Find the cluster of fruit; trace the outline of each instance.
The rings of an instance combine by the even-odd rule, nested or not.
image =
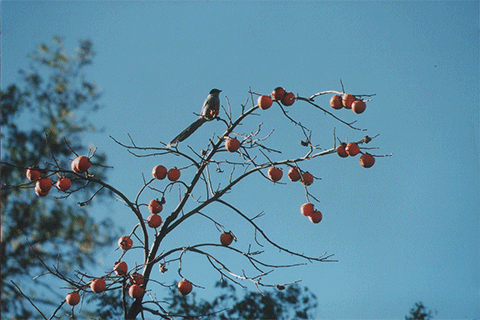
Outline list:
[[[314,179],[313,175],[308,172],[301,173],[298,168],[290,167],[288,174],[288,178],[293,182],[299,181],[306,186],[312,185]],[[303,209],[304,205],[301,210],[303,215],[309,217],[311,222],[315,223],[319,223],[322,219],[322,215],[320,211],[314,209],[313,204],[309,203],[306,209]],[[268,175],[271,180],[275,182],[279,181],[283,175],[282,169],[272,166],[268,171]]]
[[[308,172],[301,173],[298,168],[291,167],[289,170],[288,174],[288,178],[293,182],[299,181],[306,186],[308,186],[312,184],[314,179],[312,174]],[[273,166],[269,168],[268,172],[268,176],[271,181],[276,182],[280,181],[283,177],[283,173],[282,169],[274,166]]]
[[[37,196],[46,196],[50,191],[52,187],[53,183],[49,176],[42,176],[42,173],[46,173],[48,171],[40,169],[36,166],[32,166],[27,169],[26,174],[27,179],[35,182],[35,187],[34,189]],[[90,159],[85,156],[79,156],[72,161],[71,164],[72,171],[76,173],[85,173],[89,169],[90,165]],[[63,175],[60,176],[56,183],[57,188],[62,191],[66,191],[70,189],[71,185],[71,180]]]
[[[357,143],[353,142],[347,143],[343,142],[337,147],[336,151],[339,156],[343,158],[345,158],[351,156],[353,157],[360,153],[360,149]],[[375,159],[371,154],[367,153],[363,153],[359,160],[361,165],[365,168],[369,168],[373,166],[375,162]],[[367,136],[361,141],[363,142],[367,142],[371,139]]]
[[[130,285],[128,293],[131,298],[138,298],[142,296],[144,292],[144,290],[142,286],[143,282],[143,275],[135,272],[130,274],[128,272],[128,267],[125,261],[118,261],[114,266],[113,271],[116,275],[121,277],[130,279]],[[95,293],[103,293],[107,287],[106,282],[104,278],[95,278],[90,283],[90,289]],[[77,305],[80,301],[80,296],[78,291],[73,291],[66,296],[66,301],[69,305],[73,306]]]
[[[136,272],[129,274],[126,262],[120,261],[115,264],[113,271],[116,275],[130,279],[130,286],[128,292],[129,296],[135,299],[140,297],[144,294],[143,281],[143,275]],[[152,199],[148,205],[148,209],[151,214],[147,219],[148,226],[155,229],[161,225],[162,219],[158,214],[163,210],[164,198],[160,199]],[[181,174],[179,169],[175,167],[168,170],[163,165],[156,165],[152,171],[152,176],[156,179],[162,180],[167,178],[171,181],[176,181],[180,178]],[[77,173],[85,173],[88,169],[91,163],[85,161],[86,157],[79,157],[72,162],[72,170]],[[101,293],[105,291],[107,287],[105,278],[95,278],[90,283],[90,289],[95,293]],[[133,240],[128,236],[121,236],[118,241],[118,245],[122,250],[126,251],[132,248],[133,244]],[[192,284],[184,279],[178,283],[178,289],[184,296],[192,291]],[[69,293],[66,297],[66,301],[69,305],[74,306],[78,304],[80,300],[80,295],[77,291]],[[36,173],[33,167],[27,171],[27,177],[37,180],[40,176],[40,172]]]
[[[163,209],[163,204],[165,204],[165,200],[163,197],[161,200],[157,199],[152,199],[148,205],[148,209],[151,214],[147,219],[147,225],[152,228],[158,228],[162,222],[162,218],[158,215]],[[160,180],[167,178],[171,181],[176,181],[180,178],[181,174],[180,170],[176,167],[172,168],[167,171],[166,167],[162,165],[156,165],[152,170],[152,174],[153,178]]]
[[[129,273],[127,263],[123,261],[120,261],[115,264],[112,271],[118,276],[130,280],[130,286],[128,290],[129,296],[134,299],[139,298],[144,294],[143,281],[143,275],[137,272]],[[90,283],[90,288],[93,293],[103,293],[107,288],[105,278],[95,278]],[[178,291],[183,295],[189,294],[193,288],[192,284],[188,280],[184,279],[177,284]],[[118,245],[122,250],[126,251],[132,248],[133,240],[128,236],[121,236],[118,241]],[[73,291],[66,296],[66,301],[69,305],[74,306],[80,302],[80,295],[77,291]]]
[[[284,88],[280,87],[276,87],[271,94],[271,97],[266,95],[262,95],[258,97],[257,102],[258,107],[263,110],[269,109],[272,105],[273,101],[279,101],[285,106],[292,106],[295,101],[295,95],[291,92],[287,92]]]
[[[333,95],[330,100],[330,106],[335,109],[338,110],[343,108],[350,109],[357,114],[360,114],[364,112],[366,108],[366,104],[365,101],[358,99],[353,95],[351,94],[344,94],[342,97],[338,95]]]
[[[167,171],[165,167],[161,165],[156,165],[152,170],[152,175],[155,179],[162,180],[166,178],[166,177],[171,181],[176,181],[180,178],[181,174],[179,169],[176,167],[172,168]]]
[[[314,208],[314,206],[312,203],[308,202],[308,203],[303,204],[300,209],[301,214],[309,218],[311,222],[315,223],[319,223],[322,219],[322,217],[323,217],[321,212]]]

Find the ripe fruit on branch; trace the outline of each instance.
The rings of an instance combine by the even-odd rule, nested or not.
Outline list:
[[[176,167],[174,167],[169,170],[167,174],[169,180],[172,181],[177,181],[180,177],[181,174],[179,169]]]
[[[305,184],[303,185],[308,186],[312,184],[313,182],[313,175],[308,172],[307,172],[302,175],[302,184]]]
[[[359,152],[360,151],[359,147],[356,143],[350,142],[352,143],[348,143],[348,144],[345,149],[345,150],[349,156],[356,156]]]
[[[122,261],[117,263],[116,263],[113,269],[114,273],[120,276],[126,275],[128,271],[128,267],[126,263],[127,262]]]
[[[91,163],[90,162],[89,158],[85,156],[79,156],[72,161],[71,166],[72,171],[76,172],[77,173],[82,173],[86,172],[89,168]]]
[[[292,92],[288,92],[281,100],[281,103],[285,106],[290,106],[294,104],[295,100],[295,96]]]
[[[333,95],[330,100],[330,106],[335,109],[338,110],[343,108],[342,102],[342,98],[338,95]]]
[[[167,175],[167,169],[162,165],[156,165],[152,170],[152,176],[156,179],[163,180]]]
[[[105,279],[99,278],[94,280],[93,280],[90,285],[91,290],[96,293],[100,293],[104,292],[106,288],[106,284],[104,280]]]
[[[236,138],[228,138],[225,142],[225,147],[227,151],[232,152],[236,152],[240,147],[240,141]]]
[[[343,158],[349,157],[348,156],[348,154],[345,149],[347,145],[347,144],[343,142],[344,143],[342,143],[337,147],[336,151],[339,156]]]
[[[272,100],[269,96],[262,95],[258,97],[257,102],[258,105],[260,109],[265,110],[269,109],[272,105],[273,101]]]
[[[130,297],[134,299],[139,298],[143,295],[144,290],[143,289],[140,285],[134,284],[132,285],[131,285],[128,292]]]
[[[35,167],[36,166],[32,166],[27,169],[26,174],[27,179],[29,179],[31,181],[35,181],[39,179],[41,175],[40,171],[36,170]]]
[[[282,179],[283,173],[282,169],[272,166],[268,171],[268,176],[271,181],[276,182]]]
[[[71,185],[71,183],[70,179],[63,176],[57,181],[56,186],[57,188],[62,191],[66,191],[70,189]]]
[[[133,284],[139,285],[143,284],[143,275],[139,273],[134,273],[130,275],[130,279],[132,285]]]
[[[147,223],[149,227],[154,228],[156,228],[160,226],[162,222],[162,218],[157,214],[151,214],[147,219]]]
[[[36,195],[42,197],[47,196],[49,192],[50,191],[43,192],[45,191],[40,190],[36,185],[34,189]]]
[[[319,223],[322,219],[322,215],[320,211],[316,210],[314,210],[312,214],[309,215],[309,218],[311,222],[315,223]]]
[[[285,94],[286,93],[284,88],[280,87],[276,87],[273,91],[271,95],[272,95],[273,100],[282,100],[284,98]]]
[[[362,100],[355,100],[352,104],[351,106],[353,111],[357,114],[360,114],[364,112],[366,108],[366,103]]]
[[[123,236],[119,238],[118,243],[119,247],[124,250],[128,250],[132,247],[133,243],[133,240],[129,237],[125,236]]]
[[[152,199],[149,203],[148,208],[151,213],[156,214],[160,213],[163,209],[163,207],[161,203],[162,202],[157,199]]]
[[[49,178],[42,178],[36,181],[36,183],[35,188],[44,193],[48,193],[52,187],[52,180]]]
[[[342,98],[342,103],[345,108],[350,109],[351,109],[352,105],[352,103],[356,100],[354,96],[350,94],[344,94]]]
[[[179,291],[182,295],[186,295],[190,293],[192,291],[193,287],[191,283],[188,280],[184,279],[183,280],[179,282],[177,286]]]
[[[364,153],[360,158],[360,163],[363,167],[368,168],[372,167],[373,166],[375,162],[375,158],[370,154],[368,153]]]
[[[313,213],[315,209],[314,210],[314,205],[312,203],[308,202],[308,203],[303,204],[300,209],[301,214],[305,216],[309,216]]]
[[[300,180],[301,176],[300,171],[299,173],[298,169],[291,167],[288,172],[288,178],[292,181],[294,182]]]
[[[80,296],[78,292],[75,291],[70,293],[66,296],[66,301],[69,305],[73,306],[77,305],[80,301]]]
[[[229,232],[223,232],[220,237],[220,241],[223,246],[228,246],[232,243],[234,239],[233,235]]]

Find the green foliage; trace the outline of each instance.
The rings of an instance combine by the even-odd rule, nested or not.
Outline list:
[[[233,319],[311,319],[315,318],[315,311],[317,307],[317,297],[305,287],[301,287],[296,284],[287,286],[285,290],[279,290],[267,291],[262,294],[259,292],[247,292],[240,300],[237,296],[234,286],[220,280],[216,285],[217,288],[221,288],[222,293],[211,301],[197,301],[194,294],[183,296],[175,289],[172,289],[168,307],[169,314],[179,318],[188,319],[201,319],[199,318],[220,320]]]
[[[416,302],[414,307],[410,310],[410,315],[405,317],[405,320],[429,320],[433,319],[432,311],[427,309],[423,304],[422,302]]]
[[[96,312],[85,312],[85,316],[94,319],[120,319],[124,317],[123,310],[123,303],[124,299],[122,295],[123,291],[121,290],[115,290],[111,291],[108,291],[103,294],[93,296],[92,294],[85,294],[86,301],[89,305],[94,303],[98,306]],[[131,300],[128,296],[126,299],[130,302]]]
[[[96,100],[100,97],[97,87],[84,79],[81,73],[84,67],[92,63],[94,54],[91,41],[80,41],[76,54],[68,56],[60,38],[55,38],[52,47],[42,43],[30,57],[31,65],[27,71],[20,70],[18,84],[12,84],[0,92],[1,104],[1,151],[2,161],[1,174],[2,180],[1,207],[2,212],[1,273],[1,310],[3,317],[28,318],[37,314],[26,300],[18,291],[11,281],[16,283],[32,301],[58,306],[63,298],[42,295],[37,288],[45,287],[48,291],[49,281],[48,276],[30,280],[45,271],[40,259],[48,266],[54,265],[64,272],[70,270],[83,268],[93,260],[92,255],[93,249],[110,242],[111,222],[94,220],[85,209],[75,204],[75,200],[84,201],[96,190],[94,186],[82,184],[72,179],[72,190],[82,189],[75,193],[63,193],[53,188],[47,197],[36,197],[33,188],[34,184],[26,179],[25,172],[30,165],[37,165],[43,169],[53,168],[56,162],[59,167],[70,170],[70,162],[75,156],[70,149],[80,154],[87,154],[82,137],[84,133],[94,130],[93,126],[81,117],[99,108]],[[103,180],[103,166],[92,166],[92,173]],[[105,161],[104,154],[96,153],[93,159],[94,164],[102,165]],[[61,201],[61,197],[69,197],[69,201]],[[52,174],[51,179],[55,182],[58,177]]]

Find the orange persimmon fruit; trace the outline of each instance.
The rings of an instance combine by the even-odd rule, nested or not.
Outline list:
[[[272,105],[273,101],[272,100],[269,96],[263,95],[262,95],[258,97],[257,102],[258,105],[260,109],[265,110],[269,109]]]

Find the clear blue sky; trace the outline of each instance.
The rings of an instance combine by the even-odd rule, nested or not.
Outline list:
[[[347,121],[358,119],[358,126],[368,128],[368,135],[381,134],[372,144],[379,147],[375,154],[395,153],[392,157],[378,159],[373,169],[359,167],[358,159],[341,159],[333,155],[316,159],[306,167],[321,178],[309,189],[321,202],[315,205],[324,213],[324,220],[318,225],[310,224],[297,210],[305,200],[304,192],[297,184],[274,185],[256,176],[238,185],[239,193],[227,196],[232,203],[251,215],[266,211],[261,223],[272,238],[281,244],[312,255],[326,251],[335,255],[339,262],[327,264],[319,263],[273,273],[265,282],[302,280],[317,295],[319,302],[318,318],[385,319],[403,318],[416,301],[423,301],[426,306],[437,311],[436,319],[471,319],[480,317],[479,304],[479,1],[355,2],[349,1],[269,2],[158,2],[2,1],[2,88],[18,80],[17,69],[28,67],[26,56],[40,42],[49,42],[53,35],[61,36],[71,52],[79,39],[88,38],[93,41],[97,54],[93,66],[88,69],[87,77],[102,87],[104,108],[92,117],[95,124],[106,129],[101,135],[88,135],[87,141],[108,154],[112,166],[108,180],[132,198],[142,184],[142,173],[148,174],[154,165],[161,162],[171,168],[179,159],[135,159],[107,138],[112,136],[127,142],[127,132],[142,146],[158,146],[158,140],[166,142],[193,120],[209,90],[214,87],[222,89],[222,104],[226,107],[226,95],[236,113],[248,95],[248,89],[267,94],[279,84],[304,97],[325,90],[341,90],[339,78],[350,93],[377,93],[363,115],[356,116],[345,109],[336,113]],[[350,129],[305,104],[295,103],[289,114],[313,128],[315,141],[325,148],[331,148],[333,127],[341,138],[361,139],[363,134]],[[263,121],[265,131],[277,128],[271,144],[284,147],[289,155],[298,152],[282,138],[300,139],[297,130],[274,108],[249,121],[253,126]],[[190,255],[183,265],[183,273],[206,290],[196,289],[199,297],[208,297],[218,276],[205,261]],[[218,233],[212,224],[199,219],[185,227],[168,242],[185,245],[194,242],[217,241]],[[232,214],[217,206],[207,213],[226,218],[221,222],[239,236],[238,248],[245,249],[252,240],[250,229],[237,223]],[[135,223],[133,216],[119,203],[113,210],[98,205],[93,213],[114,216],[128,232]],[[218,122],[201,128],[187,143],[202,146],[213,132],[220,134],[223,128]],[[108,270],[119,255],[112,250],[99,257],[98,273]],[[292,261],[289,257],[267,247],[266,261],[271,262]],[[170,273],[157,275],[159,281],[170,282],[178,277],[172,264]],[[153,293],[162,296],[162,286],[152,286]],[[326,97],[316,100],[329,109]],[[133,253],[126,261],[133,266],[135,260]],[[174,206],[173,199],[165,207],[166,212]]]

